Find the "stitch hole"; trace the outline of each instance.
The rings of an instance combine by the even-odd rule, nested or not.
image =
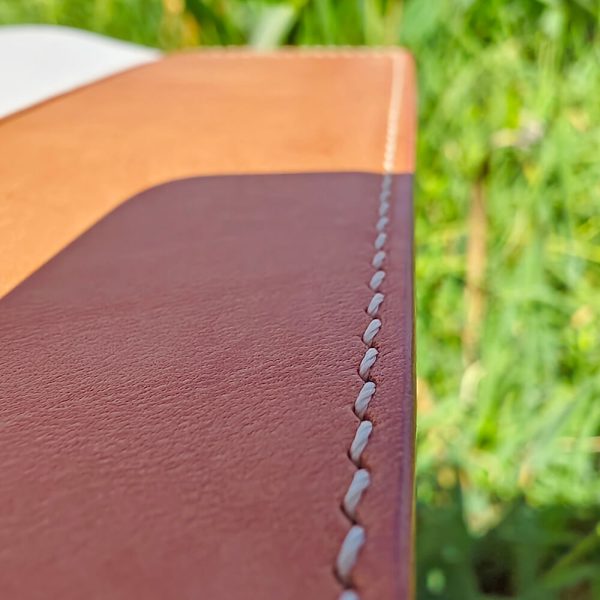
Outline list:
[[[349,515],[348,514],[345,509],[343,501],[339,504],[339,508],[344,517],[352,524],[350,525],[354,525],[358,524],[358,521],[354,518]]]
[[[342,594],[338,600],[345,600],[343,593],[347,591],[352,591],[355,589],[351,577],[347,579],[343,579],[338,571],[337,562],[337,558],[333,568],[333,575],[340,585],[344,588]],[[355,525],[351,525],[354,527]]]
[[[352,450],[350,448],[347,452],[347,456],[349,460],[353,463],[356,468],[359,469],[366,468],[362,456],[360,456],[357,458],[353,458]],[[344,512],[343,510],[342,508],[342,512]]]
[[[357,594],[351,575],[348,580],[343,580],[337,570],[337,566],[335,564],[332,570],[334,577],[343,589],[343,590],[336,600],[360,600],[360,596]],[[352,593],[355,595],[343,595],[348,593]]]
[[[362,468],[363,467],[362,462],[360,459],[357,461],[354,460],[351,453],[350,448],[347,452],[347,456],[350,461],[358,468]]]

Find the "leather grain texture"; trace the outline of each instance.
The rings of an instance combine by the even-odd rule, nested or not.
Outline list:
[[[409,55],[402,50],[337,52],[291,51],[262,55],[240,52],[199,52],[178,54],[91,85],[0,121],[0,255],[10,259],[0,261],[0,292],[2,296],[115,207],[138,192],[173,179],[199,175],[323,171],[380,171],[383,160],[393,61],[401,62],[403,77],[396,157],[391,170],[400,173],[414,171],[415,101],[414,69]]]
[[[333,573],[333,563],[349,524],[339,505],[355,470],[346,453],[359,421],[351,409],[362,382],[356,370],[365,349],[360,337],[370,319],[364,311],[373,293],[368,289],[381,174],[323,173],[189,178],[154,187],[123,203],[0,301],[0,453],[3,469],[0,485],[0,597],[16,600],[58,599],[212,599],[295,600],[336,598],[342,590]],[[412,487],[414,416],[411,176],[397,175],[393,186],[380,332],[375,344],[381,354],[371,373],[378,387],[367,414],[375,425],[363,462],[371,470],[372,484],[359,505],[358,516],[368,535],[352,578],[363,600],[405,599],[411,597]],[[83,206],[89,200],[75,181]]]

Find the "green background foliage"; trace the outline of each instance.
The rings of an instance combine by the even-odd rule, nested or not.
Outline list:
[[[600,340],[597,329],[600,312],[600,101],[600,3],[595,0],[291,0],[276,2],[229,0],[0,0],[0,23],[39,22],[77,27],[168,50],[197,45],[249,44],[262,50],[282,45],[404,45],[414,52],[419,68],[420,114],[416,207],[418,334],[418,458],[417,462],[418,544],[418,599],[514,599],[529,600],[600,599]]]

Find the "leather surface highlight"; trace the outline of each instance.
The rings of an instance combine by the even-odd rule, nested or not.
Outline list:
[[[368,287],[381,176],[359,172],[286,175],[209,177],[175,181],[144,192],[126,201],[0,301],[0,452],[3,468],[0,490],[0,596],[17,600],[133,599],[294,600],[337,598],[341,589],[332,572],[336,553],[349,525],[339,506],[355,468],[346,455],[358,422],[351,409],[362,382],[356,370],[365,349],[360,337],[370,319],[364,311],[373,293]],[[374,481],[357,510],[368,536],[353,577],[363,600],[408,599],[412,553],[413,375],[412,222],[410,176],[395,176],[380,331],[376,344],[381,356],[372,371],[378,387],[368,412],[375,426],[364,459]]]

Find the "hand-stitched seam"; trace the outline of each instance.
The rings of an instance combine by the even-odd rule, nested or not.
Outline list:
[[[367,349],[358,366],[358,373],[364,383],[354,403],[353,409],[360,422],[347,454],[357,468],[342,501],[342,510],[352,525],[343,540],[336,559],[334,571],[344,589],[338,600],[360,600],[359,594],[352,583],[352,572],[357,562],[361,550],[367,539],[366,528],[357,521],[356,512],[363,495],[368,489],[371,483],[371,473],[362,466],[362,456],[373,430],[373,424],[366,416],[369,404],[376,392],[377,384],[370,376],[370,371],[378,358],[378,350],[372,345],[383,325],[378,313],[385,296],[380,290],[386,275],[385,262],[387,257],[386,244],[399,120],[400,115],[404,62],[397,56],[392,56],[392,77],[383,162],[383,174],[378,209],[378,219],[375,229],[374,256],[370,262],[375,271],[367,284],[374,294],[365,310],[371,319],[361,338]]]
[[[304,58],[315,59],[352,59],[391,58],[403,55],[404,51],[397,48],[383,46],[364,48],[360,48],[349,46],[341,46],[331,47],[319,45],[292,48],[281,48],[275,51],[264,51],[237,46],[229,46],[214,48],[204,48],[195,55],[215,59],[255,59],[259,58],[271,60]],[[179,53],[173,56],[181,56]]]

